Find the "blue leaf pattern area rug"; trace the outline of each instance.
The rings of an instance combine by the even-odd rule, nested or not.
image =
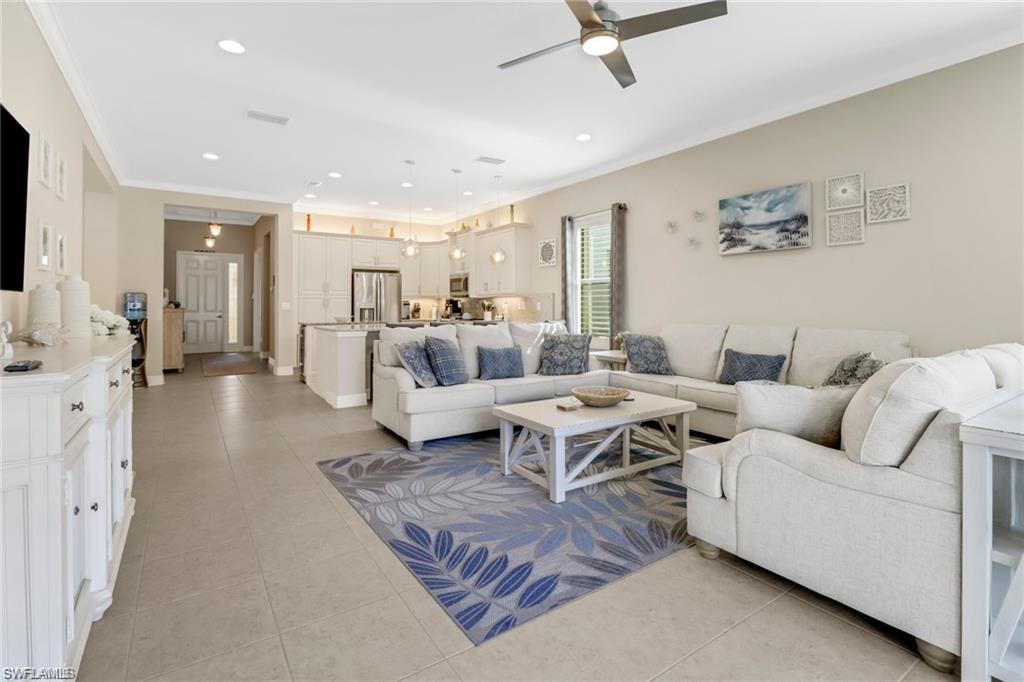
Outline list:
[[[680,466],[672,465],[570,491],[562,504],[551,503],[545,489],[515,474],[502,476],[498,438],[459,437],[430,442],[415,454],[403,448],[319,462],[322,471],[476,645],[694,543],[686,533],[686,490],[679,484]],[[617,464],[622,450],[613,448],[589,465],[587,475],[603,470],[606,460]],[[634,445],[630,454],[634,460],[656,454]]]

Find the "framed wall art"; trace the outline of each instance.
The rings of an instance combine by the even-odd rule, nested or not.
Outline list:
[[[828,246],[838,246],[865,243],[864,208],[857,209],[849,210],[826,214],[826,242]]]
[[[858,172],[846,175],[827,178],[825,182],[825,207],[826,211],[849,209],[862,206],[864,202],[864,172]]]
[[[910,186],[909,182],[867,189],[867,224],[906,220],[910,218]]]
[[[719,254],[726,255],[762,252],[811,247],[811,183],[800,183],[719,200]]]

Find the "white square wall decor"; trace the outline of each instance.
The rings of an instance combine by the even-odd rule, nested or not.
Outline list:
[[[858,209],[831,213],[826,215],[826,242],[828,246],[836,246],[865,243],[864,209]]]
[[[855,208],[864,205],[864,172],[859,172],[846,175],[832,177],[825,179],[825,203],[827,211]]]
[[[910,218],[910,186],[908,182],[867,189],[867,224],[906,220]]]

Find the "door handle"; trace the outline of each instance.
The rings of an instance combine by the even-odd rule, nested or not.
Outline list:
[[[91,510],[95,512],[98,511],[99,507],[98,502],[94,502],[90,507]]]
[[[126,470],[128,465],[128,460],[126,459],[122,459],[120,463],[121,468]]]

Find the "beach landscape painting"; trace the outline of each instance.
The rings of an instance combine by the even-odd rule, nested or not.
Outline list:
[[[809,247],[811,243],[811,188],[809,183],[801,183],[737,196],[719,200],[719,254],[726,255],[773,251]]]

